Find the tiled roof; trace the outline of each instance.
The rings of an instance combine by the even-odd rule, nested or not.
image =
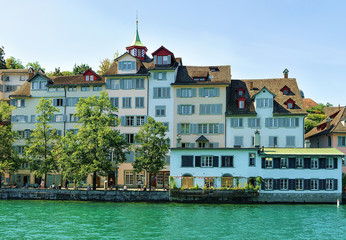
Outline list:
[[[305,98],[304,97],[303,102],[305,109],[309,109],[309,108],[318,106],[318,103],[317,103],[313,100],[309,98]]]
[[[0,75],[9,74],[27,74],[29,73],[29,69],[0,69]]]
[[[338,156],[342,156],[345,154],[344,153],[337,149],[333,148],[264,148],[264,152],[259,153],[262,155],[304,155],[308,156],[317,155],[325,155]]]
[[[109,68],[103,75],[104,76],[111,76],[118,75],[118,62],[116,61],[114,61]],[[136,74],[129,74],[132,75],[148,75],[149,73],[146,67],[146,66],[152,64],[149,62],[142,61],[144,62],[138,60],[142,65],[141,64],[140,68]],[[121,74],[121,76],[126,76],[126,74]]]
[[[240,80],[232,80],[231,85],[227,90],[227,103],[226,114],[256,114],[254,103],[252,97],[265,87],[272,93],[276,96],[274,97],[273,110],[273,114],[306,114],[301,95],[295,78],[280,78],[278,79],[262,79]],[[239,109],[237,100],[239,97],[236,91],[240,88],[244,88],[245,108],[243,109]],[[295,103],[294,109],[288,109],[284,103],[291,98]],[[286,86],[290,89],[290,93],[288,95],[284,95],[280,90],[285,86]]]
[[[211,67],[207,66],[179,66],[177,77],[175,82],[173,85],[196,84],[206,85],[215,84],[229,84],[231,81],[231,70],[229,65],[224,65],[226,66],[215,66]],[[196,81],[192,79],[196,78],[201,78],[199,77],[203,77],[207,79],[206,81]],[[216,68],[219,69],[215,71],[211,71],[211,68]]]
[[[28,82],[26,81],[22,86],[10,95],[10,97],[15,97],[30,96],[31,94],[31,86],[30,82]]]
[[[51,78],[53,81],[53,83],[46,85],[49,86],[54,86],[73,85],[88,85],[103,84],[105,81],[103,77],[101,77],[93,81],[85,81],[83,75],[73,75],[69,76],[59,76],[51,77]]]
[[[305,138],[309,138],[327,134],[332,133],[346,133],[346,108],[344,107],[340,107],[342,108],[338,108],[338,110],[329,115],[327,115],[327,118],[320,123],[315,127],[307,133],[305,134]],[[327,121],[328,117],[331,121]]]

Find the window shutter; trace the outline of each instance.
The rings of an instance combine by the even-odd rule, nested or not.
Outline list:
[[[157,62],[157,55],[154,55],[154,63],[156,66]]]
[[[15,122],[16,120],[16,116],[11,116],[11,122]]]
[[[273,166],[273,168],[280,168],[280,158],[274,158],[273,161],[274,161]]]
[[[190,133],[195,134],[197,134],[198,129],[198,125],[196,124],[190,124]]]
[[[177,126],[177,134],[180,134],[181,132],[181,123],[178,123]]]
[[[65,113],[63,116],[63,122],[66,122],[67,120],[67,115]]]
[[[216,114],[222,114],[222,104],[217,104],[216,107],[217,109],[216,112],[217,110]]]
[[[135,62],[131,62],[131,69],[134,70],[135,70]]]
[[[123,70],[123,62],[118,62],[118,66],[119,70]]]
[[[311,168],[311,159],[309,158],[304,158],[304,169],[308,169]]]
[[[193,156],[182,156],[182,167],[193,167]]]
[[[194,148],[195,147],[195,143],[193,142],[192,141],[189,145],[189,148]]]
[[[16,106],[16,99],[11,99],[10,101],[10,105],[15,106]]]
[[[219,165],[219,156],[213,156],[213,167],[218,167]]]
[[[235,126],[235,119],[231,118],[231,122],[229,123],[231,123],[231,127],[234,128]]]
[[[57,99],[53,99],[53,106],[57,106]]]
[[[204,97],[204,88],[199,88],[199,97]]]
[[[338,180],[336,179],[334,179],[334,190],[338,190]]]
[[[270,98],[269,101],[269,107],[272,108],[273,106],[273,99]]]
[[[319,164],[317,165],[319,165],[319,169],[325,169],[326,167],[326,159],[324,158],[319,158],[318,162],[319,160]]]
[[[166,93],[167,93],[166,97],[169,98],[170,98],[170,88],[168,88],[170,87],[166,88]]]
[[[120,81],[120,89],[124,89],[124,80],[122,79],[118,80]]]
[[[205,110],[205,105],[204,104],[200,104],[199,110],[199,114],[205,114],[206,113]]]
[[[192,97],[196,97],[196,91],[197,93],[196,88],[192,88],[191,91],[191,95]]]
[[[263,156],[262,158],[261,166],[264,170],[265,166],[265,158]]]
[[[106,79],[106,89],[110,89],[110,79]]]
[[[273,190],[280,190],[280,179],[273,179]]]
[[[158,73],[156,72],[154,72],[154,79],[158,79]]]
[[[61,99],[63,100],[63,106],[64,106],[68,105],[66,103],[66,101],[67,103],[66,98]]]
[[[338,163],[337,158],[334,158],[334,164],[333,165],[334,169],[337,169],[338,167]]]
[[[195,156],[195,167],[201,167],[201,156]]]
[[[126,122],[125,117],[125,116],[121,116],[121,126],[125,126],[125,120]]]
[[[23,98],[21,101],[21,107],[25,107],[25,100]]]
[[[223,134],[224,132],[224,124],[222,123],[221,122],[218,126],[218,132],[219,134]]]
[[[181,97],[181,89],[177,89],[176,92],[176,97]]]
[[[181,114],[182,112],[182,106],[180,105],[178,105],[178,114]]]
[[[261,123],[260,125],[260,118],[256,118],[256,127],[260,127]]]
[[[326,181],[325,179],[319,179],[319,190],[325,190],[326,188],[325,189]]]
[[[295,118],[295,126],[298,127],[299,127],[299,118]]]
[[[166,56],[168,57],[168,64],[171,64],[171,55]]]
[[[269,136],[269,146],[274,146],[274,137],[273,136]]]
[[[252,124],[252,119],[250,118],[248,118],[248,127],[253,127]]]
[[[256,99],[256,108],[261,108],[261,103],[260,99]]]
[[[195,112],[195,105],[192,105],[191,108],[191,114],[194,114]]]
[[[286,125],[286,119],[284,118],[278,118],[278,126],[281,127],[285,127]]]
[[[268,127],[269,127],[269,118],[266,118],[265,121],[265,126]]]
[[[311,180],[309,179],[304,179],[304,190],[310,190],[311,188]]]
[[[165,72],[162,73],[162,78],[163,80],[167,80],[167,73]]]
[[[288,189],[291,190],[295,190],[296,189],[295,186],[295,179],[289,179],[288,182]]]
[[[219,88],[214,88],[214,97],[219,97],[220,93],[220,92]]]
[[[153,98],[158,98],[158,88],[154,88],[154,94]]]
[[[294,158],[289,158],[289,166],[287,167],[291,168],[295,168],[296,159]]]
[[[243,127],[243,118],[239,118],[239,127]]]

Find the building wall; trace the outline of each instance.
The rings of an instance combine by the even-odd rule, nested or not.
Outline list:
[[[201,124],[207,124],[212,123],[219,124],[223,124],[223,128],[221,133],[217,134],[199,133],[188,133],[190,134],[179,133],[182,143],[194,143],[196,147],[196,139],[202,135],[203,135],[208,139],[210,143],[219,143],[219,147],[225,147],[225,128],[224,130],[225,121],[226,101],[225,103],[226,95],[226,85],[173,85],[174,93],[174,107],[173,112],[174,116],[173,131],[174,131],[173,136],[176,136],[178,133],[178,123]],[[200,114],[200,104],[222,104],[221,114],[208,115],[204,114]],[[200,97],[199,94],[200,88],[219,88],[219,97]],[[196,89],[196,97],[191,97],[187,98],[181,97],[177,97],[177,90],[184,88],[191,88]],[[186,115],[178,114],[178,105],[195,105],[195,113],[190,115]],[[172,138],[173,146],[174,147],[178,146],[177,145],[176,139]]]
[[[8,99],[10,95],[22,85],[29,77],[29,73],[14,73],[8,72],[10,73],[3,72],[1,75],[0,85],[2,85],[3,92],[0,91],[0,99]],[[13,91],[6,91],[6,86],[14,86],[17,88]],[[7,77],[9,77],[9,81],[5,81],[6,76]]]

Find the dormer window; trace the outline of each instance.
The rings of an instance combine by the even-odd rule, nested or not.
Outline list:
[[[293,109],[295,106],[295,101],[290,98],[291,99],[289,99],[284,103],[286,104],[288,109]]]
[[[194,77],[193,80],[196,81],[206,81],[206,78],[204,77]]]
[[[245,91],[243,88],[239,88],[236,90],[239,96],[243,96]]]
[[[291,92],[289,87],[285,86],[279,91],[282,91],[284,95],[289,95],[290,93]]]
[[[218,67],[209,67],[210,71],[213,72],[220,71]]]
[[[93,81],[98,79],[99,77],[95,72],[90,69],[89,69],[83,73],[84,79],[86,81]]]
[[[245,98],[244,97],[240,97],[238,100],[238,108],[240,109],[244,109],[245,107]]]
[[[291,109],[293,108],[293,103],[288,103],[287,106],[290,110]]]
[[[171,64],[171,55],[160,56],[154,55],[154,64],[159,65],[167,65]]]

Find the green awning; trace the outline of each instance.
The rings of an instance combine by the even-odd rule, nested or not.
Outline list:
[[[262,155],[310,155],[308,156],[315,155],[328,155],[339,156],[343,156],[346,154],[335,148],[264,148],[264,152],[259,153]]]

